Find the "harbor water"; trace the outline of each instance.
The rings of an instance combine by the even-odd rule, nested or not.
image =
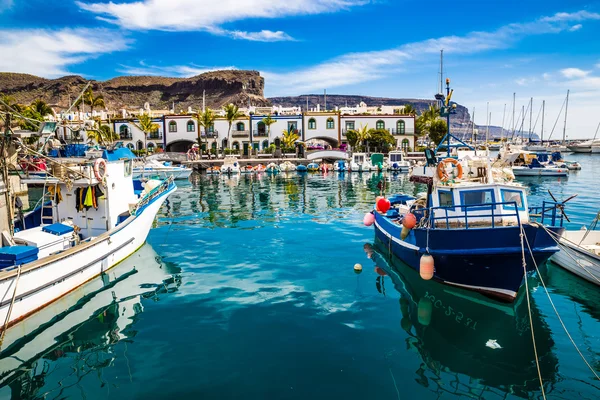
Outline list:
[[[514,305],[498,303],[483,296],[422,279],[418,273],[390,255],[386,245],[375,241],[373,229],[362,226],[363,214],[372,208],[380,181],[385,179],[387,193],[403,192],[416,195],[425,189],[409,182],[406,174],[305,174],[293,173],[229,176],[192,175],[163,205],[145,246],[123,263],[10,330],[0,353],[0,399],[167,399],[371,399],[441,399],[460,398],[489,399],[542,398],[524,287]],[[534,338],[546,397],[553,399],[599,399],[600,387],[565,333],[538,276],[528,277]],[[600,370],[600,289],[548,263],[541,272],[551,298],[574,342],[594,369]],[[541,204],[551,190],[558,200],[577,194],[566,206],[570,230],[589,224],[600,209],[596,173],[600,168],[600,156],[569,155],[567,159],[580,162],[584,170],[572,172],[568,178],[528,178],[519,180],[529,186],[529,205]],[[362,273],[354,273],[354,264],[362,265]]]

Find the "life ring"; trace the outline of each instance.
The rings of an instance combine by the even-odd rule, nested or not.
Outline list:
[[[107,164],[106,160],[102,159],[103,158],[99,158],[95,160],[93,168],[94,174],[96,178],[101,183],[106,175]],[[102,168],[102,173],[100,172],[100,168]]]
[[[453,158],[447,158],[441,161],[440,161],[437,167],[438,176],[441,181],[444,182],[448,181],[450,177],[446,171],[446,163],[452,164],[456,167],[457,171],[456,179],[461,179],[463,174],[462,166],[459,161]]]

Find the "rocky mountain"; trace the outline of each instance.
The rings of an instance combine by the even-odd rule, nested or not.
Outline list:
[[[152,109],[170,109],[175,102],[176,111],[187,110],[188,106],[195,108],[201,107],[204,90],[206,94],[206,106],[214,108],[218,108],[227,103],[233,103],[247,106],[249,98],[253,105],[264,106],[270,103],[263,97],[264,79],[257,71],[233,70],[223,70],[204,73],[190,78],[177,78],[146,76],[123,76],[104,81],[88,80],[80,76],[67,76],[55,79],[47,79],[31,75],[15,73],[0,73],[0,93],[12,96],[17,103],[28,104],[36,99],[42,99],[57,110],[67,109],[69,105],[79,94],[87,83],[90,81],[95,95],[103,94],[107,108],[111,110],[142,108],[147,101]]]

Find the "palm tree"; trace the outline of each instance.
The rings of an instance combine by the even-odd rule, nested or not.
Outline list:
[[[101,125],[96,129],[88,131],[87,134],[88,140],[92,140],[96,141],[100,145],[106,145],[111,143],[115,140],[117,140],[119,136],[113,132],[109,125]]]
[[[30,106],[31,110],[38,114],[42,117],[42,119],[47,115],[54,115],[54,112],[51,107],[46,104],[43,100],[39,99],[37,99],[32,102]]]
[[[206,149],[208,149],[208,137],[209,131],[213,126],[216,116],[214,112],[210,108],[206,108],[204,112],[199,111],[197,117],[198,124],[204,128],[204,132],[206,137]],[[202,145],[201,140],[200,133],[198,139],[200,147]],[[229,141],[228,144],[229,146]]]
[[[410,115],[415,116],[416,114],[416,110],[414,106],[408,103],[404,105],[403,114],[406,115]]]
[[[228,122],[228,126],[227,143],[231,143],[231,141],[230,134],[232,125],[235,120],[241,118],[244,114],[240,112],[239,113],[239,108],[238,106],[231,103],[222,107],[225,112],[225,116]]]
[[[430,133],[432,124],[436,122],[439,118],[439,110],[434,104],[430,104],[429,108],[421,113],[421,115],[416,119],[415,123],[416,133],[419,137]]]
[[[356,136],[356,144],[360,143],[362,144],[371,137],[371,129],[368,128],[368,124],[364,126],[363,127],[362,123],[360,129],[356,130],[357,129],[351,130],[352,132],[351,136],[354,135]]]
[[[293,148],[295,144],[295,143],[300,137],[295,129],[290,129],[288,130],[284,129],[283,132],[282,141],[284,148]]]
[[[100,107],[104,108],[105,106],[103,95],[94,96],[93,91],[91,87],[89,87],[86,91],[82,97],[84,103],[90,106],[90,113],[93,113],[94,107]]]
[[[143,113],[138,116],[138,124],[133,123],[144,133],[144,140],[145,138],[144,144],[146,150],[147,147],[147,137],[151,132],[155,132],[159,129],[159,125],[152,121],[152,117],[149,114]]]
[[[262,119],[262,123],[264,123],[267,128],[267,136],[269,136],[270,130],[270,126],[276,122],[276,120],[272,118],[271,117],[270,113],[268,116]]]

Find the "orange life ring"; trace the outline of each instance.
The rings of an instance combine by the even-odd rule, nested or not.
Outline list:
[[[93,168],[94,174],[96,178],[101,183],[106,174],[107,164],[106,160],[102,159],[103,158],[99,158],[95,160]],[[100,169],[102,166],[102,173],[100,173]]]
[[[447,158],[441,161],[440,161],[437,167],[438,176],[441,181],[445,182],[449,180],[449,176],[446,170],[446,163],[453,164],[457,169],[457,174],[456,178],[461,179],[463,175],[463,171],[462,166],[459,161],[453,158]]]

